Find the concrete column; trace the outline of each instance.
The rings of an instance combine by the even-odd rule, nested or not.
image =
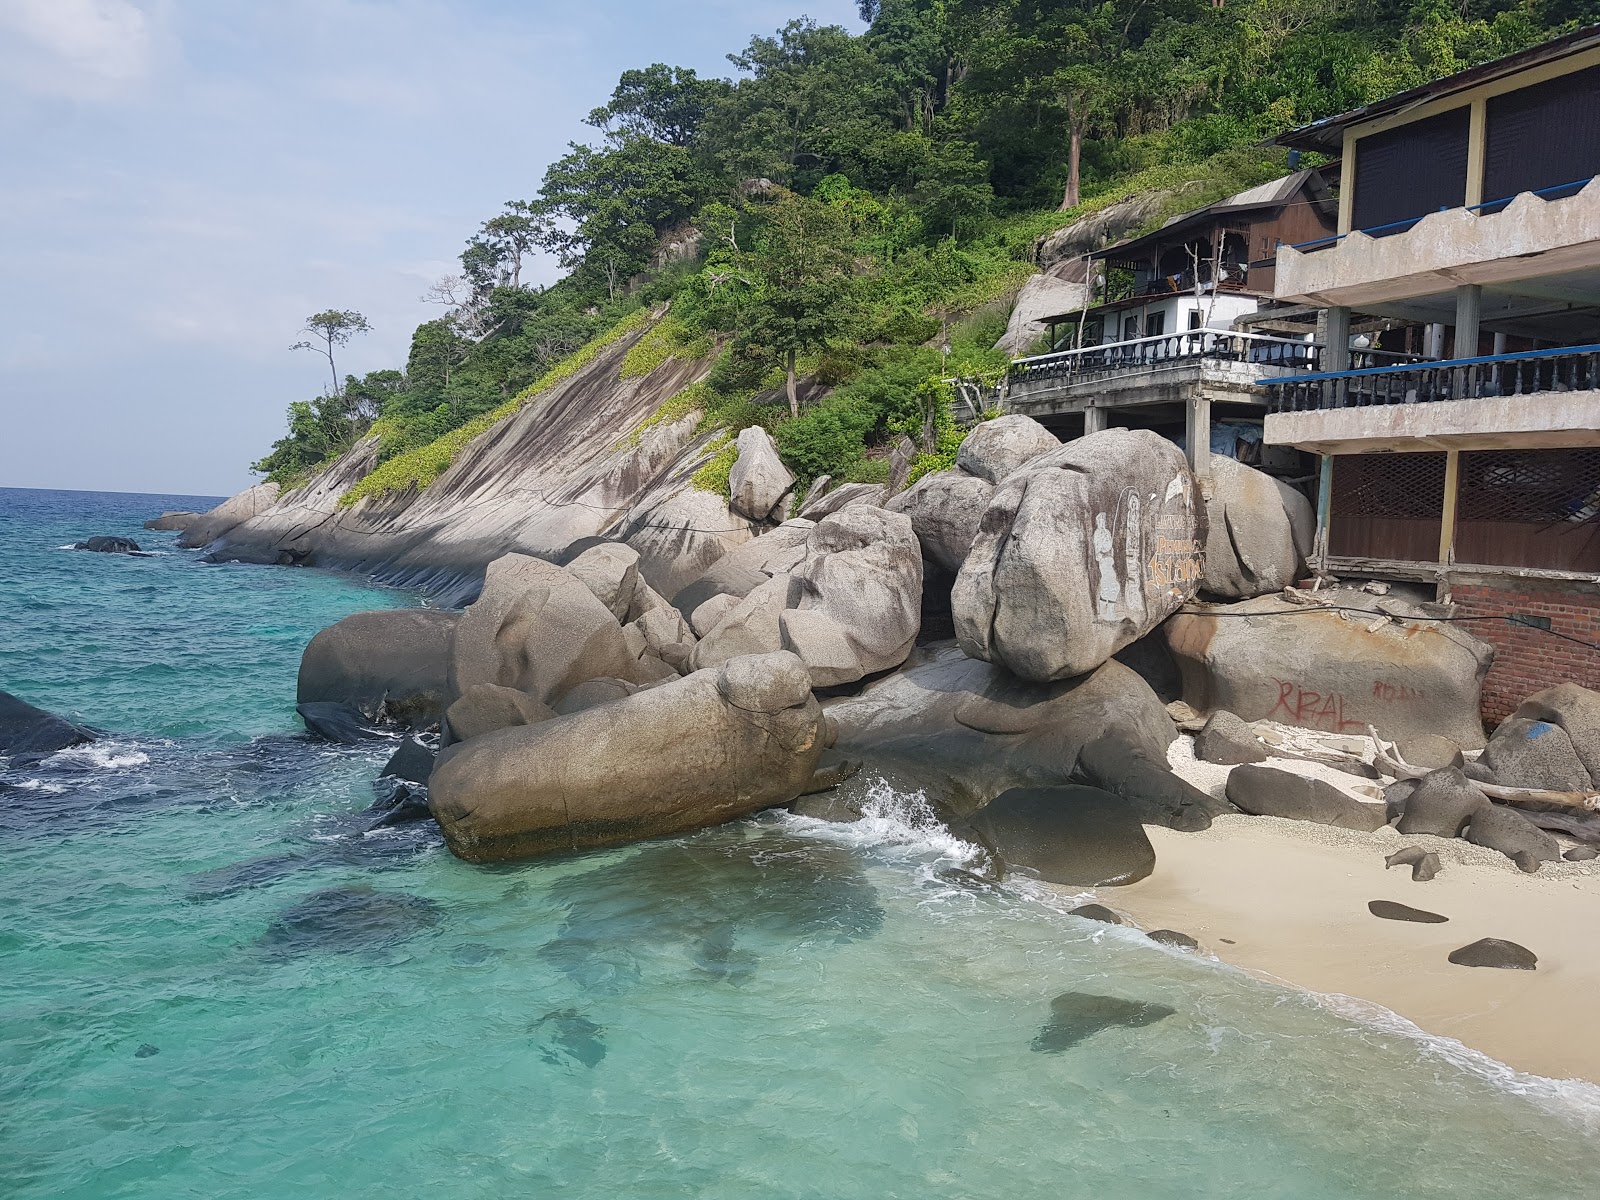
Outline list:
[[[1330,372],[1350,370],[1350,309],[1346,307],[1329,307],[1325,312],[1324,352],[1322,362],[1322,370]]]
[[[1444,328],[1442,324],[1435,323],[1425,326],[1424,347],[1424,356],[1431,358],[1443,358],[1444,352]]]
[[[1200,394],[1189,400],[1186,407],[1186,443],[1189,462],[1199,484],[1202,496],[1209,498],[1211,493],[1210,439],[1211,427],[1211,403],[1209,395]]]
[[[1090,406],[1084,409],[1084,435],[1102,431],[1107,428],[1107,415],[1106,410],[1097,406]]]
[[[1445,479],[1441,518],[1441,531],[1439,549],[1439,570],[1436,598],[1439,602],[1446,602],[1451,590],[1449,571],[1455,561],[1455,543],[1459,489],[1460,450],[1450,448],[1447,452]]]
[[[1454,357],[1459,358],[1476,357],[1480,326],[1482,285],[1469,284],[1457,286],[1456,292],[1455,348]]]
[[[1507,334],[1503,332],[1496,332],[1493,336],[1493,344],[1492,353],[1496,355],[1502,355],[1506,353],[1507,341],[1508,341]]]
[[[1317,509],[1317,528],[1312,556],[1314,568],[1319,572],[1326,572],[1327,568],[1334,456],[1325,454],[1320,457]]]

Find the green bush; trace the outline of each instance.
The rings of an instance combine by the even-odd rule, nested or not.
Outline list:
[[[712,493],[728,498],[731,494],[730,473],[737,459],[737,447],[734,441],[732,432],[724,434],[707,447],[713,456],[693,474],[690,482],[695,489]]]

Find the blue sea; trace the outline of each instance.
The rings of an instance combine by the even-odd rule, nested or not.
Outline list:
[[[940,877],[965,849],[939,830],[918,798],[881,789],[869,820],[845,827],[769,815],[697,835],[508,868],[458,863],[428,825],[366,833],[372,778],[391,747],[335,748],[308,740],[293,711],[295,671],[305,641],[347,613],[421,602],[336,573],[204,563],[141,523],[165,508],[205,508],[214,498],[0,490],[0,687],[105,732],[102,740],[31,765],[0,763],[0,1197],[50,1200],[392,1197],[1037,1199],[1594,1197],[1600,1194],[1600,1088],[1526,1077],[1399,1021],[1356,1021],[1337,1006],[1070,916],[1046,894],[973,892]],[[62,548],[93,533],[134,536],[154,557],[103,556]]]

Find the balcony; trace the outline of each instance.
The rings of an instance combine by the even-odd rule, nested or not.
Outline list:
[[[1390,226],[1278,249],[1275,291],[1276,298],[1295,303],[1368,308],[1451,290],[1460,284],[1497,285],[1600,268],[1600,176],[1581,184],[1576,182],[1474,206],[1449,209]]]
[[[1600,343],[1515,354],[1378,366],[1335,372],[1263,377],[1260,381],[1267,397],[1266,442],[1326,453],[1445,449],[1543,448],[1600,444]]]

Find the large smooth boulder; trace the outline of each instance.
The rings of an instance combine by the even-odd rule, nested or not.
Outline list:
[[[908,517],[926,558],[953,574],[959,572],[976,539],[984,515],[994,494],[993,484],[960,470],[952,469],[927,474],[907,490],[892,498],[885,507]]]
[[[1459,768],[1444,768],[1432,772],[1420,779],[1401,800],[1401,814],[1396,826],[1399,833],[1406,835],[1423,834],[1448,838],[1457,837],[1479,811],[1490,804],[1487,797],[1472,784]]]
[[[1044,271],[1029,277],[1020,290],[1009,317],[1006,331],[994,346],[1012,357],[1031,353],[1049,328],[1044,319],[1083,308],[1088,302],[1086,284],[1050,271]],[[1065,265],[1065,270],[1082,274],[1082,261],[1076,260]]]
[[[769,579],[730,606],[691,651],[690,670],[703,670],[739,656],[770,653],[782,648],[781,616],[790,604],[794,581],[788,574],[780,574]]]
[[[671,597],[709,569],[726,554],[753,539],[757,531],[749,520],[733,513],[721,495],[692,487],[686,479],[680,488],[658,502],[640,507],[622,533],[623,540],[640,554],[639,570],[643,579],[660,594]]]
[[[1600,787],[1600,693],[1569,682],[1545,689],[1529,697],[1512,715],[1518,719],[1546,722],[1559,727],[1566,733],[1576,755],[1590,777],[1590,786]]]
[[[1023,680],[996,666],[966,657],[956,645],[947,643],[917,648],[905,667],[869,684],[858,696],[829,702],[828,715],[838,730],[838,754],[865,763],[871,772],[902,780],[957,816],[967,815],[1009,789],[1085,783],[1117,794],[1141,820],[1183,829],[1200,829],[1226,807],[1172,773],[1165,754],[1178,733],[1160,700],[1136,673],[1114,661],[1082,677],[1044,684]]]
[[[460,695],[474,683],[496,684],[532,694],[537,699],[551,706],[573,686],[590,679],[609,676],[644,683],[617,619],[578,578],[562,568],[530,556],[510,553],[489,564],[481,596],[463,613],[453,643],[450,664],[451,695]]]
[[[565,564],[565,569],[583,583],[620,623],[626,622],[640,580],[638,568],[639,552],[624,543],[603,543],[587,549]]]
[[[766,533],[731,550],[672,596],[672,603],[686,618],[691,617],[706,600],[718,595],[731,595],[741,599],[774,576],[789,573],[805,555],[807,542],[816,522],[797,518],[786,522]]]
[[[1496,729],[1479,761],[1488,768],[1497,782],[1506,786],[1571,791],[1588,790],[1591,780],[1565,729],[1548,721],[1510,717]]]
[[[203,519],[203,514],[192,512],[175,510],[162,512],[158,517],[148,520],[144,524],[145,529],[155,531],[172,531],[183,532]]]
[[[0,691],[0,756],[43,755],[96,740],[93,732],[38,708],[7,692]]]
[[[1124,885],[1149,876],[1156,865],[1155,853],[1136,810],[1121,797],[1092,786],[1010,789],[971,815],[956,833],[974,835],[1008,871],[1021,866],[1047,882],[1080,887]]]
[[[500,729],[539,723],[557,716],[552,709],[527,693],[495,684],[474,684],[466,689],[450,706],[446,713],[445,721],[450,743],[466,741]]]
[[[1353,798],[1327,782],[1273,767],[1246,764],[1230,772],[1226,788],[1227,799],[1235,806],[1246,813],[1306,821],[1370,833],[1386,824],[1384,805],[1368,804]]]
[[[1325,595],[1331,607],[1301,607],[1275,595],[1224,606],[1194,606],[1173,617],[1162,628],[1183,680],[1183,700],[1200,713],[1225,707],[1247,721],[1270,719],[1291,725],[1361,735],[1370,722],[1388,740],[1401,741],[1422,734],[1438,734],[1469,750],[1485,745],[1479,709],[1482,681],[1492,660],[1493,648],[1457,624],[1408,619],[1421,610],[1395,599],[1378,600],[1363,592],[1340,588]],[[1386,614],[1394,618],[1373,628]]]
[[[956,465],[959,470],[995,486],[1024,465],[1041,456],[1059,449],[1062,444],[1059,438],[1034,419],[1021,414],[1010,414],[974,425],[962,442],[957,452]]]
[[[254,486],[226,500],[183,531],[178,540],[178,546],[186,548],[199,548],[210,544],[238,525],[259,515],[276,504],[281,489],[276,482],[265,482]]]
[[[1539,828],[1523,814],[1506,806],[1486,803],[1474,812],[1464,835],[1468,842],[1496,850],[1513,859],[1524,854],[1529,855],[1535,863],[1560,861],[1561,848],[1554,837]]]
[[[1296,490],[1270,476],[1222,455],[1212,458],[1212,491],[1206,502],[1208,517],[1205,564],[1200,590],[1209,595],[1230,599],[1246,599],[1282,590],[1295,582],[1312,547],[1316,519],[1309,500]]]
[[[737,457],[730,471],[730,506],[734,512],[754,520],[782,519],[776,510],[790,498],[796,478],[781,462],[776,443],[763,427],[751,426],[741,430],[737,438]]]
[[[781,652],[739,659],[583,712],[537,725],[494,732],[444,752],[430,779],[429,802],[452,852],[473,862],[526,858],[679,833],[733,819],[793,800],[806,786],[825,747],[826,723],[811,690],[810,674],[796,656]]]
[[[352,705],[370,721],[393,721],[417,728],[437,722],[450,702],[449,671],[451,644],[462,614],[431,609],[415,608],[356,613],[315,634],[302,656],[297,685],[297,703],[331,702]]]
[[[1160,624],[1194,594],[1202,573],[1205,518],[1188,463],[1175,445],[1147,430],[1110,429],[1064,445],[1013,473],[998,487],[951,593],[957,639],[967,655],[1002,665],[1020,676],[1040,682],[1089,672]]]

